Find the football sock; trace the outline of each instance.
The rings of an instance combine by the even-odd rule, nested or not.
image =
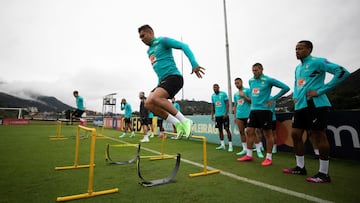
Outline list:
[[[305,165],[304,160],[304,156],[297,156],[296,154],[296,162],[297,166],[301,167],[299,168],[304,168],[304,163]]]
[[[178,119],[170,114],[168,114],[168,118],[167,116],[166,121],[167,121],[175,125],[176,124],[180,122]]]
[[[320,163],[319,172],[326,174],[328,174],[329,160],[321,160],[320,158]]]
[[[245,155],[252,157],[253,155],[253,150],[251,149],[247,149],[247,154]]]
[[[268,159],[272,160],[272,153],[267,153],[266,155],[266,159]]]
[[[247,143],[245,142],[246,143],[242,143],[243,150],[246,150],[247,148]]]
[[[178,112],[175,116],[180,122],[182,122],[186,121],[186,119],[184,115],[179,111]]]

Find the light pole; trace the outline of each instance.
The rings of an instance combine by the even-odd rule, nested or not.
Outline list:
[[[181,73],[183,76],[183,51],[181,51]],[[181,99],[183,102],[184,98],[184,88],[182,88],[182,94]],[[181,42],[183,42],[183,39],[181,35]]]
[[[230,64],[229,47],[228,37],[227,22],[226,6],[226,2],[227,1],[223,0],[224,13],[225,31],[225,39],[226,53],[227,71],[228,89],[229,107],[229,111],[231,114],[232,110],[232,99],[231,82]]]

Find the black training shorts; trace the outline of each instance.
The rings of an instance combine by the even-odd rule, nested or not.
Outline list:
[[[246,126],[247,128],[248,118],[235,118],[238,120],[242,122],[245,128]]]
[[[218,128],[220,132],[223,128],[225,129],[229,129],[230,124],[229,119],[229,117],[228,116],[224,118],[224,116],[217,116],[219,117],[215,117],[215,128]]]
[[[250,127],[256,128],[260,128],[264,130],[271,130],[272,128],[272,112],[269,110],[252,110],[250,113],[249,117],[249,121],[247,126]]]
[[[312,100],[307,101],[308,107],[298,110],[296,110],[294,114],[292,127],[294,128],[310,130],[325,130],[327,127],[329,108],[330,107],[320,107],[316,108]]]
[[[147,125],[150,123],[148,121],[150,120],[147,118],[140,118],[140,121],[141,125]]]
[[[78,118],[80,118],[84,112],[83,110],[77,109],[73,112],[73,114],[72,115]]]
[[[160,87],[166,90],[169,95],[169,98],[167,99],[172,99],[180,90],[183,86],[183,77],[180,75],[170,75],[161,81],[157,87]],[[153,90],[154,91],[156,88]]]
[[[124,122],[125,124],[129,123],[130,125],[131,121],[131,118],[124,118]]]

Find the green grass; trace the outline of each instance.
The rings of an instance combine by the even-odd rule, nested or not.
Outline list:
[[[189,173],[203,172],[203,168],[187,162],[181,162],[179,171],[175,178],[175,183],[152,187],[143,187],[137,183],[141,180],[137,175],[136,164],[122,165],[109,165],[105,162],[104,155],[107,144],[136,143],[143,137],[139,135],[133,138],[118,139],[119,131],[106,129],[104,134],[112,139],[97,139],[96,143],[94,183],[93,191],[98,191],[119,188],[119,192],[85,199],[74,200],[68,202],[132,202],[182,202],[283,202],[311,202],[305,198],[309,196],[335,202],[358,202],[360,196],[358,186],[360,182],[360,162],[348,160],[331,159],[330,164],[331,184],[314,184],[305,182],[305,176],[288,175],[280,173],[283,168],[293,166],[295,162],[293,153],[281,152],[273,155],[274,163],[271,167],[260,167],[261,160],[257,158],[251,163],[239,163],[235,161],[237,157],[235,154],[240,148],[236,146],[234,154],[215,150],[216,145],[207,143],[207,165],[220,170],[223,173],[197,177],[189,177]],[[29,203],[56,202],[56,197],[87,193],[89,169],[78,169],[55,171],[55,166],[69,166],[74,164],[74,157],[75,141],[72,137],[76,134],[76,127],[63,125],[62,134],[70,139],[59,141],[50,141],[48,137],[55,135],[56,131],[55,121],[47,124],[33,122],[27,126],[0,126],[0,203],[25,202]],[[166,139],[165,154],[172,154],[181,153],[182,160],[188,160],[202,165],[203,149],[202,142]],[[168,159],[157,161],[151,161],[144,158],[141,162],[141,172],[145,179],[152,180],[168,176],[175,164],[175,159]],[[110,147],[111,157],[118,162],[130,159],[136,152],[136,147]],[[141,155],[156,155],[151,150],[161,152],[161,138],[152,138],[150,143],[142,144]],[[80,145],[79,164],[89,164],[90,139],[82,139]],[[311,176],[318,171],[318,161],[308,155],[306,162],[308,172]],[[280,192],[271,188],[284,189]],[[300,197],[292,195],[295,191]]]

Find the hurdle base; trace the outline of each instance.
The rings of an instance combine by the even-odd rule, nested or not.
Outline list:
[[[115,144],[110,146],[117,147],[127,147],[131,146],[138,147],[139,144]]]
[[[160,156],[150,157],[149,160],[158,160],[169,159],[174,158],[177,156],[173,155],[162,155]]]
[[[62,136],[61,136],[51,136],[50,135],[49,140],[65,140],[69,138]]]
[[[74,166],[67,166],[59,167],[55,167],[55,170],[62,170],[73,169],[88,168],[91,166],[89,165],[76,165],[78,166],[72,165]],[[95,164],[94,165],[95,167]]]
[[[212,170],[210,171],[204,171],[202,172],[189,174],[190,177],[195,177],[208,175],[220,173],[220,170]]]
[[[104,191],[91,192],[75,195],[61,197],[57,197],[56,201],[59,202],[73,200],[87,198],[100,195],[115,193],[119,191],[119,189],[117,188],[113,188],[115,189],[103,190]]]

